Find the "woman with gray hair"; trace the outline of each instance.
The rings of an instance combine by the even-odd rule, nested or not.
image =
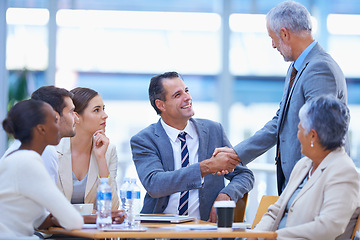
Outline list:
[[[297,136],[301,145],[301,151],[304,157],[298,161],[291,174],[288,184],[275,204],[270,206],[255,229],[257,231],[276,231],[278,235],[277,239],[350,239],[359,212],[359,177],[354,164],[343,148],[345,135],[347,131],[350,117],[348,107],[336,98],[329,96],[321,96],[306,103],[300,110],[299,115],[300,120]]]

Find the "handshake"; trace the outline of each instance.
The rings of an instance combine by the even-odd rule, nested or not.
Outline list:
[[[205,160],[200,162],[201,177],[202,176],[203,177],[211,173],[220,175],[223,174],[227,174],[231,172],[233,172],[236,167],[241,161],[239,157],[236,153],[234,149],[227,147],[224,147],[220,148],[216,148],[211,158]]]

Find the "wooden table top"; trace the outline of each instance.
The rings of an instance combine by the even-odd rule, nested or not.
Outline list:
[[[233,229],[230,231],[224,231],[217,229],[197,230],[193,230],[185,227],[185,225],[201,225],[205,224],[212,225],[217,225],[204,221],[197,220],[185,223],[181,223],[181,227],[175,227],[180,224],[162,223],[142,223],[141,226],[147,228],[146,231],[137,231],[133,232],[129,231],[100,231],[96,229],[85,229],[68,231],[62,228],[55,227],[43,232],[50,234],[60,234],[98,239],[109,238],[237,238],[235,237],[244,238],[248,237],[271,238],[276,238],[277,234],[274,232],[258,232],[248,229]]]

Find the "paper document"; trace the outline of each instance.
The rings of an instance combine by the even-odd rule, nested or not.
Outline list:
[[[186,229],[195,230],[216,230],[217,228],[217,226],[216,225],[204,224],[180,224],[182,225],[178,224],[180,225],[176,225],[176,228]]]
[[[110,228],[106,228],[102,230],[105,231],[132,231],[136,232],[141,231],[146,231],[147,229],[148,228],[144,227],[141,226],[137,228],[129,228],[123,224],[112,224],[112,227]],[[95,229],[97,228],[96,224],[84,224],[82,229]]]

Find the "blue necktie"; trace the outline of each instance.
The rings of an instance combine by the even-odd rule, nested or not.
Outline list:
[[[189,155],[187,146],[186,141],[186,137],[185,139],[186,134],[187,133],[183,132],[179,134],[178,137],[181,143],[181,159],[182,167],[187,167],[189,164]],[[188,207],[189,191],[182,191],[180,195],[180,199],[179,206],[178,211],[179,209],[179,215],[188,215]]]

